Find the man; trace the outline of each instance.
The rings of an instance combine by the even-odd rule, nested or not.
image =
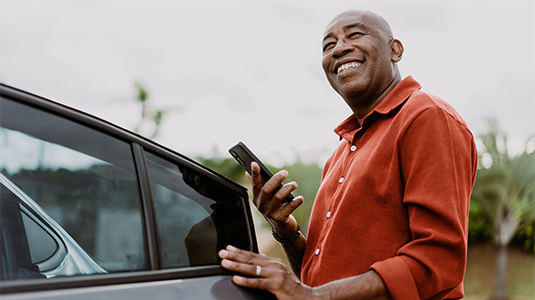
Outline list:
[[[343,140],[325,165],[321,184],[312,210],[307,238],[299,234],[297,223],[291,214],[304,200],[301,196],[284,205],[281,200],[298,186],[294,183],[288,183],[272,197],[272,192],[289,174],[285,171],[279,172],[262,187],[258,165],[252,164],[253,201],[273,228],[274,235],[282,244],[294,273],[300,276],[301,281],[280,261],[229,246],[220,252],[223,267],[246,275],[232,277],[237,285],[270,290],[279,299],[458,299],[464,297],[462,284],[465,268],[469,199],[475,178],[477,155],[473,137],[465,123],[453,108],[439,98],[420,91],[420,85],[410,76],[402,80],[397,64],[401,60],[404,49],[400,41],[394,38],[386,21],[372,12],[349,11],[339,15],[327,26],[323,41],[323,68],[332,87],[341,95],[354,113],[334,130]]]

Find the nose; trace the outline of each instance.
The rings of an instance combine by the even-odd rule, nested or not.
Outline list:
[[[336,44],[334,48],[333,47],[332,55],[334,58],[338,58],[352,51],[353,51],[353,46],[349,43],[348,43],[343,39],[339,39]]]

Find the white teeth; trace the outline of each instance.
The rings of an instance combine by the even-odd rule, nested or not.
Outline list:
[[[354,68],[356,68],[362,65],[362,63],[360,62],[352,62],[344,64],[342,66],[338,67],[337,74],[339,74],[347,70]]]

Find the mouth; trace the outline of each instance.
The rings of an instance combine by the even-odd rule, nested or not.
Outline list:
[[[350,62],[342,65],[337,68],[337,74],[340,74],[346,71],[356,68],[360,67],[362,64],[362,62]]]

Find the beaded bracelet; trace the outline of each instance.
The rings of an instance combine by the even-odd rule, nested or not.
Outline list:
[[[300,226],[297,222],[297,233],[292,238],[288,239],[283,239],[276,234],[272,227],[272,235],[275,240],[280,243],[290,243],[296,240],[297,240],[301,233],[300,232]]]

